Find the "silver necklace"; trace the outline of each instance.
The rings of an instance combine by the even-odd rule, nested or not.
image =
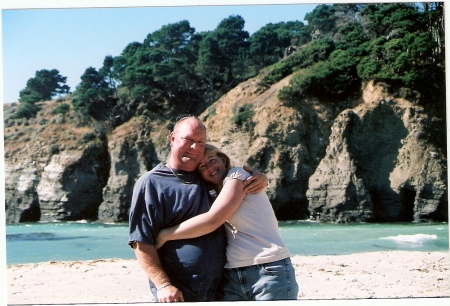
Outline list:
[[[185,181],[180,178],[168,164],[169,163],[165,163],[165,164],[170,170],[177,178],[179,180],[183,183],[186,184],[192,184],[194,183],[196,179],[194,177],[194,180],[190,182]]]

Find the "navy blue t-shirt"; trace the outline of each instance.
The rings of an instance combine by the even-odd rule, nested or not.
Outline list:
[[[210,188],[200,177],[197,171],[189,172],[178,170],[173,170],[182,180],[191,184],[182,183],[165,165],[161,164],[142,176],[135,184],[129,217],[129,244],[135,241],[142,242],[153,245],[160,230],[169,227],[176,225],[192,217],[208,211],[213,200],[209,193]],[[212,301],[215,297],[226,260],[225,250],[226,246],[226,236],[222,225],[214,232],[194,239],[176,240],[167,242],[158,251],[162,265],[169,277],[172,284],[182,291],[185,301]],[[150,280],[150,287],[155,295],[155,286]]]

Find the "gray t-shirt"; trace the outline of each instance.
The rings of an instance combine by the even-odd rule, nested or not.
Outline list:
[[[142,242],[153,245],[160,230],[180,223],[195,216],[208,211],[213,200],[209,192],[212,188],[203,181],[196,171],[188,172],[174,169],[174,171],[184,182],[193,182],[189,184],[182,183],[164,164],[160,164],[143,176],[135,183],[129,217],[129,244],[135,241]],[[158,251],[162,265],[169,277],[172,284],[182,291],[185,301],[211,301],[215,299],[217,289],[226,260],[225,256],[226,238],[223,226],[211,233],[194,239],[176,240],[167,242]],[[155,296],[155,287],[150,280],[150,286]]]

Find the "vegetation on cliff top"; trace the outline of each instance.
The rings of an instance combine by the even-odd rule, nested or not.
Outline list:
[[[406,87],[410,89],[408,99],[434,106],[443,117],[445,104],[444,7],[443,1],[418,5],[409,3],[343,4],[319,5],[305,17],[309,25],[296,21],[268,24],[250,36],[244,29],[245,20],[241,17],[233,15],[221,21],[215,30],[197,33],[186,20],[164,26],[160,29],[147,35],[143,42],[132,42],[126,46],[119,57],[106,56],[102,67],[98,70],[89,66],[81,77],[81,82],[73,93],[71,104],[85,124],[91,121],[108,121],[114,128],[135,116],[143,116],[149,118],[170,118],[174,112],[199,114],[224,94],[241,82],[259,74],[263,86],[269,86],[287,75],[295,73],[289,85],[280,92],[280,100],[294,107],[304,95],[311,95],[329,101],[337,101],[353,95],[360,90],[362,82],[369,80],[382,81],[395,88]],[[11,110],[12,115],[4,119],[30,118],[36,115],[38,109],[34,102],[68,91],[64,78],[55,69],[51,71],[55,83],[48,94],[40,94],[34,84],[42,84],[43,76],[38,75],[27,82],[27,86],[21,93],[21,102],[17,109]],[[68,111],[60,108],[59,112]]]

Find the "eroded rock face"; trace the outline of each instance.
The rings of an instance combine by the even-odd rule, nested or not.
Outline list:
[[[108,148],[111,155],[111,161],[112,165],[110,170],[108,182],[103,191],[103,200],[99,208],[98,219],[104,222],[119,222],[128,221],[128,214],[131,202],[134,184],[139,177],[165,159],[169,149],[168,146],[162,145],[159,149],[155,148],[154,141],[158,142],[158,138],[159,133],[168,135],[168,131],[162,126],[160,126],[161,130],[156,133],[152,133],[151,125],[144,122],[137,122],[134,120],[118,128],[109,138]],[[123,131],[133,131],[131,133]]]
[[[39,220],[44,221],[67,220],[96,220],[98,213],[98,207],[102,200],[102,190],[105,185],[110,166],[109,154],[104,145],[92,145],[79,154],[69,155],[53,155],[49,164],[45,167],[36,190],[38,194],[41,216]]]
[[[248,165],[256,168],[267,175],[269,182],[267,193],[279,220],[286,220],[305,219],[309,217],[308,204],[305,194],[308,187],[308,178],[313,174],[314,170],[324,154],[329,135],[330,119],[335,117],[336,108],[313,99],[306,101],[296,108],[284,106],[277,98],[278,91],[289,84],[289,76],[267,90],[262,92],[258,85],[258,80],[254,79],[243,83],[238,87],[229,92],[213,105],[215,113],[211,115],[211,109],[206,110],[201,117],[207,126],[209,141],[220,148],[230,156],[233,165]],[[238,123],[233,119],[245,105],[249,105],[253,115]]]
[[[36,189],[39,182],[39,177],[35,162],[27,160],[19,160],[16,158],[5,158],[5,217],[7,223],[32,222],[39,221],[41,215],[38,196]]]
[[[113,130],[107,138],[102,136],[91,141],[50,156],[45,149],[39,151],[27,150],[30,146],[26,146],[19,154],[6,151],[5,157],[5,223],[71,220],[98,220],[106,222],[127,221],[134,183],[140,176],[160,162],[165,160],[170,148],[167,143],[169,131],[167,126],[159,121],[151,122],[141,119],[134,118]],[[90,134],[90,128],[84,128],[83,133]],[[65,144],[61,142],[60,147]]]
[[[306,194],[309,200],[309,210],[313,219],[318,219],[322,221],[341,221],[348,222],[355,221],[357,222],[373,220],[373,206],[371,198],[367,191],[362,175],[358,170],[357,163],[352,154],[353,150],[352,143],[349,139],[352,133],[352,127],[358,122],[358,118],[350,109],[341,113],[336,120],[332,128],[329,145],[325,156],[314,173],[309,179],[309,188]]]
[[[102,198],[102,190],[106,183],[105,173],[109,172],[110,165],[109,156],[105,146],[101,142],[88,145],[84,150],[74,151],[69,154],[57,154],[45,158],[33,156],[30,160],[24,157],[20,159],[9,157],[5,159],[5,220],[8,223],[44,221],[77,220],[85,219],[90,220],[97,220],[98,206]]]
[[[326,103],[311,99],[299,102],[295,107],[286,107],[275,98],[279,89],[288,83],[289,77],[265,91],[259,92],[256,80],[248,81],[235,88],[213,105],[215,113],[209,108],[202,116],[208,128],[209,140],[229,154],[234,165],[250,165],[265,173],[270,181],[267,192],[279,220],[305,219],[310,218],[326,222],[341,222],[447,220],[448,216],[447,201],[447,180],[446,157],[438,147],[434,145],[432,124],[423,108],[400,97],[395,98],[382,86],[375,86],[371,83],[367,84],[360,99],[332,106]],[[237,124],[233,117],[248,104],[254,112],[251,117]]]
[[[448,219],[447,201],[446,158],[433,143],[430,134],[430,121],[422,108],[400,99],[393,99],[386,96],[379,96],[374,99],[369,100],[355,108],[343,111],[335,120],[326,154],[309,180],[309,187],[307,193],[311,218],[323,221],[343,222],[364,221],[397,221],[444,220]]]

